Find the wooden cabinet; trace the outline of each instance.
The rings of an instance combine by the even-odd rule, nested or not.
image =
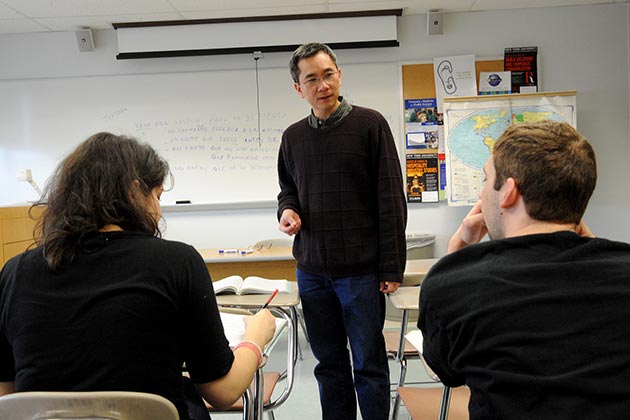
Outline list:
[[[42,209],[38,208],[33,210],[29,216],[30,205],[21,207],[0,207],[0,268],[10,258],[26,250],[33,242],[33,233],[37,221],[36,219],[41,216]]]

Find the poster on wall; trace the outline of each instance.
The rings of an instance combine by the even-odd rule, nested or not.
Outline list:
[[[511,89],[512,93],[534,93],[540,90],[539,86],[537,66],[537,53],[538,47],[515,47],[505,48],[504,55],[504,71],[511,71]]]
[[[465,96],[477,96],[477,89],[475,63],[475,56],[471,54],[456,56],[434,58],[434,72],[437,106],[440,112],[442,112],[444,98],[448,97]]]
[[[446,181],[447,201],[449,206],[458,206],[473,205],[478,199],[478,195],[482,188],[484,179],[483,168],[491,153],[496,141],[507,127],[513,123],[534,122],[544,120],[562,121],[576,127],[576,92],[556,92],[524,95],[504,95],[500,97],[484,96],[460,99],[456,98],[444,100],[444,123],[446,147]]]
[[[493,72],[480,72],[479,85],[479,95],[508,94],[512,93],[511,90],[511,71],[495,71]]]
[[[406,185],[408,202],[420,202],[424,203],[429,202],[438,202],[439,196],[438,161],[438,153],[415,153],[406,155]]]
[[[437,103],[435,98],[425,98],[421,99],[409,99],[404,101],[405,107],[405,123],[406,145],[407,149],[422,148],[438,148],[439,135],[438,128],[442,121],[442,116],[437,111]]]

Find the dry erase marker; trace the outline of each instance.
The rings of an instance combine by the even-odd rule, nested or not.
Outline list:
[[[260,309],[261,310],[266,309],[273,299],[277,294],[279,291],[280,290],[276,289],[274,291],[265,303]]]
[[[218,253],[237,253],[240,251],[237,249],[219,249]]]
[[[191,200],[176,200],[176,204],[191,204]]]
[[[247,249],[242,251],[241,252],[242,255],[248,254],[253,252],[253,249]]]

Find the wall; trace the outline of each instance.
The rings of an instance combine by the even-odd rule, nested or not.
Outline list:
[[[547,91],[578,90],[578,128],[594,144],[599,162],[599,179],[597,188],[586,216],[587,223],[601,236],[630,241],[630,195],[625,184],[627,162],[630,158],[629,57],[629,4],[603,4],[599,5],[484,12],[455,13],[445,14],[444,35],[426,37],[426,15],[404,16],[399,19],[400,48],[338,51],[339,65],[380,62],[429,62],[436,56],[476,53],[477,58],[501,58],[504,46],[539,46],[542,88]],[[252,59],[248,56],[197,57],[123,61],[115,61],[116,48],[115,31],[95,31],[96,51],[89,53],[78,53],[73,33],[54,33],[0,36],[0,79],[10,79],[242,69],[253,68]],[[202,212],[170,213],[165,215],[167,228],[165,237],[189,242],[198,247],[232,247],[248,245],[262,238],[282,236],[277,229],[274,209],[245,209]],[[467,208],[450,208],[441,204],[410,205],[408,232],[428,232],[437,234],[436,255],[444,252],[446,241],[466,212]],[[261,68],[285,66],[289,55],[285,53],[266,54],[259,64]],[[308,107],[297,95],[286,107],[300,107],[307,113]],[[91,92],[86,92],[85,103],[89,104]]]

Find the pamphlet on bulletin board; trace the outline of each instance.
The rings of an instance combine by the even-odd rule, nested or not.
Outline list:
[[[423,148],[437,148],[439,139],[439,126],[442,122],[442,116],[437,111],[437,103],[435,98],[425,98],[423,99],[413,99],[405,100],[405,122],[406,146],[408,149]]]
[[[531,47],[515,47],[505,48],[504,57],[504,71],[510,71],[511,77],[511,93],[534,93],[540,91],[540,84],[539,84],[537,56],[538,49],[535,45]]]
[[[408,202],[438,202],[439,198],[438,157],[438,153],[419,153],[415,154],[408,154],[406,157],[406,169],[407,191]]]

